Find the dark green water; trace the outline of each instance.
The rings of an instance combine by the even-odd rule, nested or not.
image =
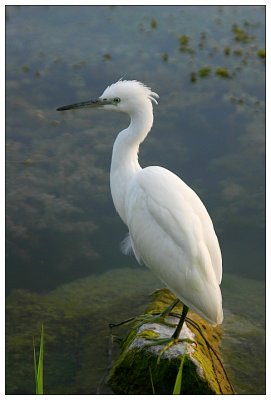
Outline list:
[[[265,278],[265,60],[258,51],[265,48],[265,8],[260,6],[242,7],[195,6],[133,7],[32,6],[14,7],[6,7],[6,282],[7,294],[16,289],[26,289],[32,292],[46,293],[62,284],[79,278],[99,275],[111,270],[136,265],[136,261],[120,254],[118,245],[127,231],[114,211],[109,190],[109,173],[111,150],[116,134],[128,124],[128,117],[97,111],[79,111],[61,115],[55,111],[56,107],[100,95],[106,86],[123,76],[127,79],[137,79],[147,84],[160,95],[159,105],[154,107],[155,119],[153,130],[141,148],[140,159],[142,165],[162,165],[178,174],[200,195],[213,219],[221,244],[224,272],[237,277],[264,282]],[[258,290],[259,304],[264,304],[264,290]],[[255,379],[255,388],[248,386],[248,393],[257,393],[258,387]],[[229,303],[231,292],[229,287],[224,302]],[[258,374],[264,374],[264,353],[262,359],[263,369],[257,368]],[[229,312],[234,313],[235,306],[231,303]]]

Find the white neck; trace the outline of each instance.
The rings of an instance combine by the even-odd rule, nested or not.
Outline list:
[[[125,209],[125,205],[124,203],[127,187],[131,180],[141,168],[138,162],[138,156],[139,146],[143,141],[152,127],[153,121],[153,114],[151,100],[146,100],[139,109],[130,113],[131,121],[129,127],[119,133],[114,143],[112,157],[110,175],[110,184],[113,201],[116,209],[123,221],[126,223]]]

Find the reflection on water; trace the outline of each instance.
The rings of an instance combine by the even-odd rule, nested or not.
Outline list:
[[[160,96],[159,105],[155,107],[155,121],[153,130],[141,148],[140,159],[142,165],[162,165],[178,174],[200,195],[212,216],[221,243],[225,273],[263,280],[265,276],[265,213],[264,209],[265,105],[265,92],[264,7],[250,7],[176,7],[80,7],[14,7],[8,6],[7,11],[6,84],[6,183],[7,291],[17,288],[40,292],[46,292],[74,279],[137,263],[131,258],[127,259],[118,252],[119,243],[125,233],[125,228],[115,213],[109,191],[109,170],[112,145],[116,134],[128,124],[127,116],[83,111],[62,115],[54,111],[58,106],[88,99],[101,94],[105,87],[123,76],[128,79],[138,79],[151,86]],[[228,307],[232,314],[235,307]],[[224,302],[229,300],[225,293]]]

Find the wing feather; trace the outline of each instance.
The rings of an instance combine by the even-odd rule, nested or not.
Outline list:
[[[204,205],[195,192],[178,177],[166,169],[159,167],[149,167],[142,170],[138,177],[139,184],[145,193],[150,213],[173,238],[178,244],[183,245],[194,255],[199,251],[199,243],[201,243],[201,248],[205,245],[211,259],[212,267],[218,283],[221,284],[222,274],[222,259],[219,245],[212,221]]]
[[[156,273],[161,280],[186,304],[191,307],[211,323],[220,323],[223,318],[221,302],[221,293],[219,287],[222,271],[221,255],[219,246],[212,222],[203,204],[196,194],[187,185],[171,172],[161,167],[148,167],[139,172],[131,183],[127,192],[125,202],[127,221],[136,256]]]

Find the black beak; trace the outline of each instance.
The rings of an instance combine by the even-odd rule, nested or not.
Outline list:
[[[100,107],[107,104],[106,102],[99,99],[95,100],[93,100],[77,103],[64,106],[60,107],[55,110],[59,111],[63,111],[73,109],[87,108],[91,108]]]

